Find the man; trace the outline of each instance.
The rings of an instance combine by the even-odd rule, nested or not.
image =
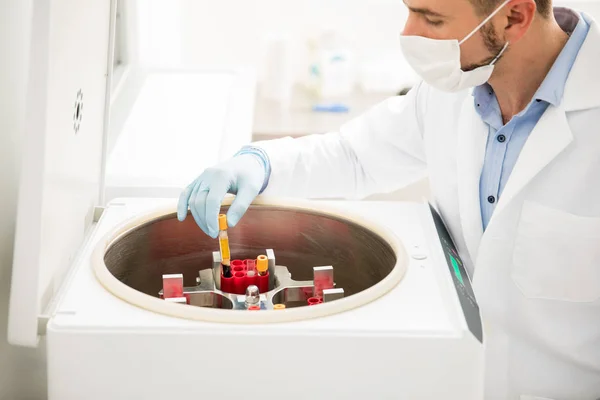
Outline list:
[[[177,217],[185,219],[188,207],[200,228],[215,238],[219,208],[226,191],[237,195],[228,213],[230,226],[234,226],[258,193],[294,196],[360,198],[376,192],[392,191],[428,175],[435,204],[449,227],[468,268],[486,325],[486,399],[600,399],[600,184],[600,27],[589,16],[567,9],[553,8],[548,0],[404,0],[410,13],[400,42],[405,58],[424,79],[405,96],[386,100],[334,133],[256,143],[241,150],[236,157],[204,172],[181,195]]]

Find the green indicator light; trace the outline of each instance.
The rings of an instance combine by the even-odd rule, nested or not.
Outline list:
[[[450,259],[453,267],[454,269],[455,274],[457,278],[461,283],[462,284],[464,284],[463,279],[460,272],[458,263],[456,259],[451,255],[450,254]]]

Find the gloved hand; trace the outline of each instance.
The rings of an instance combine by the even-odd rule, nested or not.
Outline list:
[[[246,153],[236,156],[211,168],[207,169],[197,178],[181,193],[178,204],[177,215],[179,221],[183,221],[187,215],[188,206],[197,224],[205,233],[214,238],[218,236],[218,216],[224,196],[228,193],[236,195],[227,213],[227,219],[229,227],[235,226],[239,221],[255,198],[261,191],[265,178],[265,167],[258,155]]]

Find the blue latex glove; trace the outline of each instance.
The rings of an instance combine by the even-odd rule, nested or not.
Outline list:
[[[205,233],[214,238],[218,236],[218,216],[224,196],[228,193],[236,195],[227,213],[228,226],[232,227],[237,224],[255,198],[261,191],[265,178],[265,166],[259,157],[254,154],[241,154],[206,170],[197,178],[181,193],[178,204],[177,215],[179,221],[183,221],[187,215],[188,206],[197,224]]]

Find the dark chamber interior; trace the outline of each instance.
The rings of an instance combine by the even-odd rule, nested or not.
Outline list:
[[[343,287],[346,296],[357,293],[374,285],[387,276],[396,265],[396,257],[392,249],[380,236],[356,224],[319,213],[280,208],[272,206],[251,206],[238,225],[228,230],[232,259],[255,258],[269,247],[274,250],[277,265],[287,266],[294,280],[312,280],[312,268],[316,266],[333,265],[334,277],[337,287]],[[162,288],[162,274],[184,273],[184,286],[195,286],[198,270],[212,267],[212,252],[219,249],[218,242],[202,232],[190,214],[184,222],[179,222],[174,213],[142,225],[131,231],[112,244],[106,253],[104,260],[109,271],[120,281],[137,290],[156,297]],[[226,212],[227,208],[223,207],[222,212]]]

